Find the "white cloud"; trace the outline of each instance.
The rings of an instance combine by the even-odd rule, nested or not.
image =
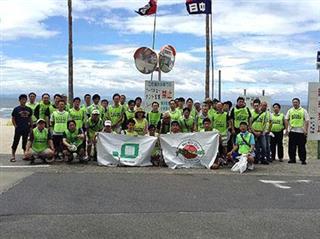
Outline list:
[[[0,3],[0,15],[1,23],[0,21],[2,40],[12,40],[23,37],[39,38],[46,38],[54,36],[59,33],[55,29],[50,29],[42,22],[49,17],[59,15],[63,15],[65,10],[64,8],[65,2],[63,1],[41,0],[27,0],[29,1],[21,0],[2,0]]]

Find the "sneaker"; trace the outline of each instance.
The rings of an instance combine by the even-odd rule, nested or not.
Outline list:
[[[30,159],[30,165],[34,164],[35,162],[35,157],[33,155]]]
[[[289,160],[288,163],[291,164],[296,163],[296,161],[294,160]]]
[[[302,165],[306,165],[307,164],[306,161],[302,161],[301,163]]]
[[[247,167],[247,169],[252,171],[253,169],[254,171],[254,164],[248,164]]]
[[[279,159],[279,162],[283,162],[283,159]]]
[[[262,163],[261,164],[265,165],[269,165],[269,162],[265,160],[260,162]]]

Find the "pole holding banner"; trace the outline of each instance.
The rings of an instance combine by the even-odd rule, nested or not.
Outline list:
[[[319,84],[320,82],[320,51],[318,51],[317,54],[317,61],[316,66],[317,64],[317,69],[319,72]],[[317,147],[318,145],[317,150],[318,153],[317,158],[320,159],[320,140],[318,140]]]

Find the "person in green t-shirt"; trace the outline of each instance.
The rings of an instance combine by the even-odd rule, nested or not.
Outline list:
[[[179,119],[179,123],[181,128],[181,130],[183,133],[194,132],[195,130],[195,126],[194,119],[191,115],[190,117],[190,109],[188,108],[184,108],[183,111],[183,116]]]
[[[61,94],[61,98],[65,101],[65,110],[69,112],[69,111],[71,108],[71,106],[68,100],[68,98],[66,94]]]
[[[133,119],[135,122],[135,131],[139,134],[137,135],[143,136],[147,134],[148,132],[148,122],[145,118],[145,112],[142,108],[138,108],[137,110],[136,108],[135,118]]]
[[[82,128],[78,128],[76,125],[76,121],[74,120],[69,120],[68,123],[67,129],[63,134],[63,140],[64,150],[63,152],[65,157],[67,157],[67,162],[71,162],[74,158],[75,156],[79,158],[80,163],[87,162],[84,160],[85,152],[84,141],[85,137]]]
[[[253,108],[254,108],[251,113],[252,117],[252,122],[251,131],[255,137],[256,158],[257,162],[261,161],[261,164],[269,164],[267,159],[266,137],[265,139],[264,131],[266,123],[266,114],[261,109],[261,102],[258,98],[253,101]]]
[[[200,114],[201,116],[201,105],[200,101],[195,101],[194,103],[194,107],[196,114],[197,118]]]
[[[122,94],[120,97],[120,104],[123,108],[125,112],[128,108],[128,106],[126,102],[126,96]]]
[[[133,119],[135,116],[135,104],[134,100],[130,100],[129,99],[127,108],[124,112],[124,117],[122,125],[122,130],[125,130],[127,128],[127,124],[129,119]]]
[[[194,119],[196,119],[197,115],[197,113],[193,105],[193,100],[192,98],[188,98],[186,102],[186,107],[190,109],[190,116]]]
[[[91,105],[91,95],[89,94],[85,94],[84,97],[84,103],[81,107],[82,110],[86,113],[86,117],[87,119],[91,116],[89,110],[89,109]]]
[[[50,124],[52,129],[53,135],[53,140],[54,146],[56,150],[55,153],[56,158],[61,159],[63,148],[62,142],[63,134],[67,129],[67,125],[69,118],[69,114],[65,109],[65,104],[64,100],[61,99],[58,103],[58,109],[52,113],[51,117],[50,118]]]
[[[170,108],[168,112],[169,112],[171,120],[174,121],[178,121],[181,117],[182,115],[180,111],[178,110],[177,110],[176,106],[176,102],[174,100],[170,100],[169,103]]]
[[[271,117],[271,131],[270,135],[271,137],[270,144],[272,161],[276,160],[276,151],[278,155],[279,162],[283,162],[284,153],[283,142],[283,134],[285,127],[285,117],[284,115],[281,111],[280,113],[281,107],[282,106],[278,103],[274,103],[273,106],[273,113]]]
[[[86,115],[85,111],[80,108],[80,104],[81,100],[79,97],[75,97],[73,100],[73,108],[70,109],[69,112],[70,119],[75,121],[76,123],[77,129],[83,128],[86,121]]]
[[[209,108],[207,103],[204,102],[202,105],[201,114],[196,117],[196,131],[199,132],[204,128],[203,125],[203,121],[205,118],[209,118],[208,112]]]
[[[62,101],[66,102],[62,99],[62,96],[59,94],[55,94],[54,97],[54,104],[51,104],[49,107],[49,114],[51,118],[53,112],[58,110],[59,106],[59,102]],[[66,112],[66,103],[64,105],[64,109]]]
[[[112,127],[112,124],[110,120],[106,120],[104,123],[104,127],[102,131],[102,133],[117,134],[117,133],[113,131],[111,125]]]
[[[94,147],[93,152],[93,158],[95,161],[97,156],[96,145],[97,141],[96,138],[97,134],[102,131],[103,127],[103,122],[101,118],[100,117],[100,112],[97,110],[93,110],[92,113],[91,117],[88,119],[87,124],[86,130],[87,134],[87,153],[90,160],[92,157],[92,146]]]
[[[44,163],[52,162],[52,161],[54,154],[54,147],[51,134],[49,130],[46,127],[46,123],[44,119],[38,119],[36,123],[37,126],[30,132],[30,134],[26,149],[25,155],[24,158],[29,160],[32,165],[37,157],[38,158],[42,159]]]
[[[151,162],[153,165],[154,166],[162,166],[163,164],[163,160],[161,158],[161,150],[160,146],[159,135],[156,131],[156,127],[152,124],[148,126],[148,132],[147,136],[157,137],[157,140],[155,145],[152,151],[151,156]]]
[[[153,102],[152,105],[152,109],[147,115],[148,126],[149,125],[154,125],[156,127],[157,131],[158,132],[159,132],[161,124],[162,114],[163,113],[159,112],[159,103],[157,102]]]
[[[47,93],[43,93],[45,94],[42,94],[41,100],[35,108],[34,111],[34,116],[38,119],[43,119],[45,120],[47,125],[49,125],[49,123],[50,113],[49,108],[51,105],[50,99],[50,95]]]
[[[138,108],[142,108],[142,98],[140,97],[136,97],[135,100],[135,110]]]
[[[169,112],[165,112],[163,115],[163,117],[161,121],[161,125],[159,133],[162,134],[168,134],[170,132],[171,126],[171,117]]]
[[[185,99],[183,97],[179,97],[181,98],[178,98],[178,105],[176,109],[177,110],[180,112],[180,115],[183,115],[183,110],[185,106]]]
[[[32,118],[33,128],[37,127],[36,126],[37,118],[34,113],[36,106],[37,108],[38,103],[36,103],[36,94],[33,92],[32,92],[28,94],[29,102],[26,103],[26,106],[32,109]]]
[[[93,101],[92,105],[88,108],[88,114],[91,116],[93,110],[99,110],[100,114],[100,116],[101,120],[103,116],[105,112],[105,111],[101,105],[100,104],[100,100],[101,98],[99,94],[94,94],[92,97],[92,101]]]
[[[101,119],[104,121],[108,120],[107,119],[107,115],[109,102],[107,99],[103,99],[102,101],[101,99],[101,106],[103,110],[102,111]]]
[[[138,136],[138,134],[135,130],[135,126],[136,122],[134,119],[129,119],[127,122],[127,129],[121,131],[122,136],[123,135],[132,136]]]
[[[235,143],[233,149],[228,153],[228,157],[233,158],[234,158],[235,161],[241,155],[246,155],[247,157],[248,166],[247,166],[249,170],[253,170],[253,166],[255,159],[255,152],[254,154],[255,144],[254,136],[252,133],[248,132],[248,126],[247,122],[242,122],[239,124],[239,128],[240,132],[236,137]]]
[[[108,107],[107,118],[109,120],[112,122],[112,127],[113,131],[119,134],[121,131],[121,126],[123,122],[124,116],[124,110],[122,106],[120,104],[120,95],[117,93],[113,95],[113,105],[111,105]]]

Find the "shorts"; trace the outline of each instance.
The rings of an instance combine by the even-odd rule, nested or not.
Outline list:
[[[50,154],[54,152],[48,148],[40,152],[37,152],[32,149],[30,149],[31,151],[32,156],[36,157],[45,156],[49,155]]]

